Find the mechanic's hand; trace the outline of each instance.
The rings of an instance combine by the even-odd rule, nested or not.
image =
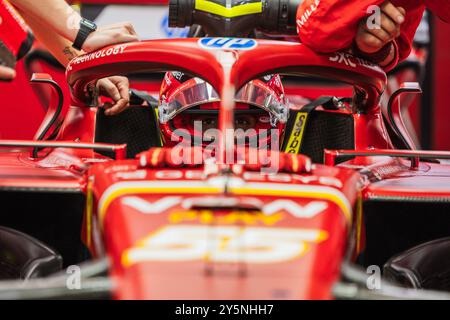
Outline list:
[[[111,77],[102,79],[97,82],[97,87],[99,90],[100,94],[110,97],[114,102],[114,104],[110,103],[105,103],[104,107],[106,115],[111,116],[116,115],[124,111],[129,105],[130,98],[129,91],[129,82],[128,78],[120,76],[115,76]]]
[[[380,6],[381,10],[381,28],[370,29],[368,23],[368,19],[363,19],[360,23],[355,41],[360,51],[369,54],[380,51],[383,47],[400,36],[401,25],[405,20],[406,10],[401,7],[395,7],[390,1],[386,1]]]
[[[138,41],[138,36],[131,23],[118,23],[120,24],[109,25],[97,28],[98,30],[90,34],[86,40],[83,46],[83,50],[86,52],[91,52],[104,47],[111,45],[122,43]]]
[[[12,69],[8,67],[2,66],[0,66],[0,80],[7,80],[7,81],[11,80],[15,78],[16,74],[15,70]]]

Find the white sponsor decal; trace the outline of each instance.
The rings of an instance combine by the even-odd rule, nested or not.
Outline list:
[[[335,52],[334,55],[329,58],[330,61],[335,63],[344,64],[351,67],[355,68],[358,66],[357,65],[370,67],[374,67],[376,65],[374,64],[361,58],[357,57],[354,56],[349,53],[343,52]]]
[[[101,50],[88,54],[78,57],[72,60],[70,64],[72,65],[76,64],[80,64],[86,62],[105,57],[123,54],[128,45],[124,44],[126,45],[119,45],[105,49]]]
[[[154,202],[150,202],[141,198],[137,197],[127,197],[122,200],[122,203],[142,213],[147,214],[159,214],[177,205],[182,201],[182,197],[166,197],[158,200]]]
[[[255,39],[227,38],[223,37],[221,38],[202,38],[198,40],[198,43],[201,48],[211,50],[223,49],[242,50],[251,50],[257,47],[258,43]]]
[[[355,68],[358,66],[353,61],[354,57],[348,53],[340,52],[336,52],[334,56],[333,56],[328,59],[332,62],[336,62],[340,64],[344,64],[351,67]]]
[[[173,77],[179,81],[181,81],[184,75],[184,73],[175,71],[176,72],[172,72]]]
[[[328,203],[324,202],[315,201],[303,206],[293,201],[289,200],[278,200],[264,205],[262,212],[266,215],[272,215],[284,210],[293,216],[297,218],[313,218],[328,208]]]
[[[272,228],[268,228],[223,226],[217,227],[189,225],[166,227],[140,242],[139,246],[125,251],[122,260],[123,265],[127,267],[137,263],[149,261],[193,261],[200,260],[221,263],[239,263],[237,262],[260,264],[267,264],[285,262],[304,256],[308,250],[309,244],[319,244],[328,238],[327,232],[319,230]]]
[[[147,176],[147,171],[145,170],[137,170],[139,171],[125,172],[120,172],[116,173],[116,177],[121,179],[130,180],[138,179],[141,180],[146,178]]]
[[[313,218],[323,212],[328,208],[328,203],[321,201],[313,201],[303,206],[291,200],[276,200],[262,205],[262,212],[267,216],[271,216],[284,211],[297,218]],[[192,201],[199,198],[190,198],[184,199],[180,197],[165,197],[153,202],[137,197],[127,197],[122,200],[122,203],[144,214],[160,214],[170,209],[179,205],[187,209],[192,208]]]
[[[320,0],[315,0],[314,3],[311,4],[309,8],[307,8],[302,16],[298,19],[297,20],[297,32],[299,32],[302,27],[306,24],[313,13],[317,10],[320,3]]]
[[[109,206],[114,200],[121,196],[135,196],[138,194],[159,194],[163,195],[167,193],[166,189],[172,190],[171,193],[186,194],[217,194],[221,195],[225,193],[227,189],[230,194],[235,195],[261,195],[281,197],[285,194],[287,197],[304,198],[319,201],[330,201],[338,205],[348,222],[351,222],[352,216],[352,206],[344,194],[337,189],[323,186],[310,185],[255,183],[246,183],[240,179],[232,179],[221,181],[209,182],[195,181],[153,181],[155,182],[144,181],[122,182],[111,185],[102,195],[99,201],[98,210],[101,222],[103,220]],[[317,209],[316,205],[308,210]]]
[[[333,177],[317,176],[280,173],[276,175],[264,174],[257,172],[245,172],[243,176],[244,180],[249,181],[265,181],[266,179],[271,182],[301,183],[304,184],[318,184],[326,186],[330,186],[338,188],[342,188],[343,186],[342,182],[338,179]],[[193,171],[189,170],[185,171],[173,170],[162,170],[155,173],[155,178],[161,180],[172,180],[177,179],[200,180],[205,176],[204,173],[200,171]],[[205,175],[207,176],[218,172],[216,166],[210,166],[212,171]]]

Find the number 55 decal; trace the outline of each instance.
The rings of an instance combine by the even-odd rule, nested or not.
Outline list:
[[[285,262],[301,257],[307,252],[309,243],[319,243],[327,239],[328,235],[325,231],[299,229],[269,228],[221,226],[216,227],[191,225],[166,227],[140,242],[137,246],[124,252],[122,262],[124,266],[128,267],[137,263],[155,261],[170,261],[174,262],[203,260],[212,262],[233,263],[240,262],[258,264],[265,264]]]

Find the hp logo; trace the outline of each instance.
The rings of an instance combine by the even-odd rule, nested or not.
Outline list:
[[[218,49],[244,50],[251,50],[257,47],[257,41],[253,39],[229,38],[203,38],[198,41],[200,47],[211,50]]]

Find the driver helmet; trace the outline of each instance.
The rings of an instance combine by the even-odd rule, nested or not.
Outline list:
[[[180,132],[184,135],[189,134],[191,145],[205,147],[215,141],[210,129],[218,129],[220,102],[220,96],[213,87],[202,79],[190,77],[180,72],[167,72],[161,86],[158,115],[162,139],[165,146],[173,147],[186,139],[181,137]],[[236,105],[234,118],[235,136],[235,142],[258,148],[271,146],[275,140],[279,147],[282,140],[289,113],[289,109],[280,75],[276,74],[251,81],[239,90],[235,98]]]

